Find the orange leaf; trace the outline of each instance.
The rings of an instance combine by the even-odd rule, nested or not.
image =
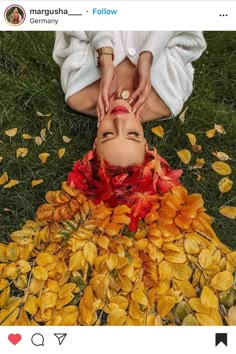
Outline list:
[[[2,185],[8,182],[9,179],[8,174],[9,173],[5,172],[1,175],[3,176],[0,176],[0,185]]]
[[[32,180],[31,182],[31,186],[34,187],[44,182],[44,180],[42,179],[38,179],[40,180]]]
[[[190,162],[191,158],[191,154],[189,150],[185,149],[179,151],[177,151],[177,154],[183,163],[188,164]]]
[[[3,188],[11,188],[16,185],[19,184],[19,181],[14,179],[12,179],[6,184],[5,184]]]
[[[192,146],[195,145],[197,140],[195,135],[191,133],[187,133],[186,135],[188,136],[189,141]]]
[[[207,133],[205,133],[208,138],[210,139],[214,137],[215,135],[216,129],[211,129],[207,131],[205,132]]]
[[[162,126],[155,126],[157,127],[153,127],[151,130],[154,134],[161,138],[164,136],[164,130]]]
[[[47,160],[47,159],[50,155],[51,154],[44,152],[46,153],[43,153],[39,154],[39,158],[42,164],[45,164]]]
[[[58,156],[60,159],[64,156],[66,149],[64,148],[60,148],[58,151]]]

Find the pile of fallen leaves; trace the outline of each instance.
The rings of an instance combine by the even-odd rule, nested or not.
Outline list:
[[[95,206],[80,190],[73,189],[64,182],[61,190],[46,193],[47,204],[42,204],[37,211],[35,221],[27,221],[21,230],[12,232],[10,244],[0,244],[0,325],[170,325],[236,325],[236,314],[234,280],[236,261],[236,252],[232,252],[218,240],[210,225],[212,220],[205,212],[201,195],[197,194],[188,195],[187,191],[181,186],[176,186],[157,200],[145,218],[139,221],[137,232],[129,232],[130,208],[124,204],[111,209],[102,202]]]

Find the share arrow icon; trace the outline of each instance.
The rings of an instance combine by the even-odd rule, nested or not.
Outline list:
[[[54,334],[57,338],[60,346],[62,344],[64,340],[67,335],[67,333],[54,333]]]

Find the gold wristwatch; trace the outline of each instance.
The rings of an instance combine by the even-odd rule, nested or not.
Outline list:
[[[114,58],[114,52],[112,47],[105,46],[107,47],[102,47],[97,49],[96,52],[97,65],[99,68],[100,64],[100,59],[102,55],[112,55],[112,61]]]

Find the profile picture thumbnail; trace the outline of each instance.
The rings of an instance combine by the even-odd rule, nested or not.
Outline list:
[[[24,9],[19,5],[14,4],[9,6],[8,6],[5,11],[4,15],[6,22],[10,25],[17,26],[21,25],[24,21],[26,17],[26,14]]]

